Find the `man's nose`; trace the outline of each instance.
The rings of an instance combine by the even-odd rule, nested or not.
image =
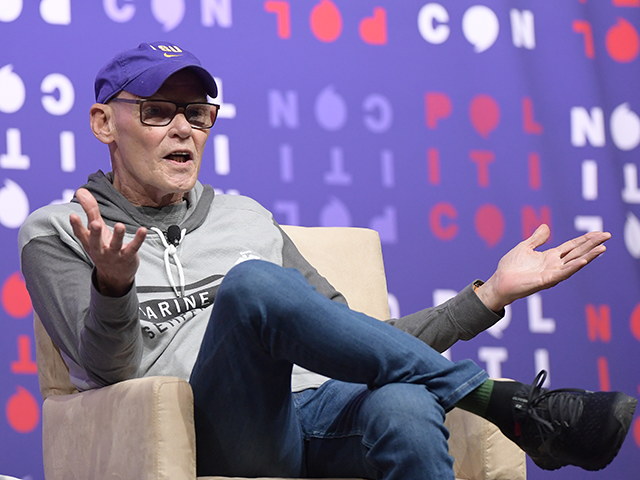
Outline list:
[[[186,117],[184,108],[179,108],[176,113],[170,125],[174,125],[177,131],[181,136],[190,134],[192,129],[191,125],[188,121]]]

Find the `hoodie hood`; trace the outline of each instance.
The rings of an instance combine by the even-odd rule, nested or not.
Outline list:
[[[92,193],[98,203],[101,215],[107,224],[111,226],[119,222],[124,224],[128,233],[134,233],[141,225],[148,228],[156,226],[149,224],[152,219],[141,212],[124,197],[113,185],[113,172],[106,173],[99,170],[89,176],[86,184],[81,187]],[[208,213],[214,197],[214,189],[209,185],[204,185],[197,181],[193,189],[187,194],[188,206],[186,215],[180,227],[188,233],[202,225]],[[79,203],[75,195],[72,203]]]

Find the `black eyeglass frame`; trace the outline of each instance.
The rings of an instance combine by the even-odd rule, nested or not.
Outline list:
[[[189,105],[208,105],[215,108],[215,114],[214,114],[211,126],[205,127],[195,125],[187,120],[192,127],[197,129],[206,130],[212,128],[217,118],[220,107],[221,105],[207,102],[176,102],[167,100],[155,99],[130,99],[116,97],[108,101],[112,101],[133,104],[138,104],[140,109],[140,115],[139,117],[140,121],[143,125],[155,127],[162,127],[170,124],[181,109],[184,113]],[[143,116],[143,105],[147,102],[154,102],[169,103],[175,105],[176,107],[172,117],[164,124],[152,124],[146,123],[142,120]]]

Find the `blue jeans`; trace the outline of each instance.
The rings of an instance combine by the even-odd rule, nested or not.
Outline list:
[[[267,262],[251,260],[240,264],[230,270],[221,284],[190,381],[194,395],[198,475],[309,477],[332,476],[395,479],[420,478],[453,479],[452,460],[447,451],[447,432],[443,425],[444,415],[458,401],[486,380],[487,374],[470,360],[453,363],[416,338],[380,321],[354,311],[317,293],[297,270],[285,269]],[[335,379],[317,389],[291,394],[291,373],[293,363]]]

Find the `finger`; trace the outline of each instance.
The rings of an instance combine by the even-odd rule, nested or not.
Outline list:
[[[117,223],[114,227],[113,233],[109,247],[110,250],[114,253],[119,253],[122,248],[124,236],[126,232],[126,227],[121,223]]]
[[[559,254],[560,258],[564,259],[565,261],[569,261],[577,256],[576,253],[580,250],[582,251],[587,242],[587,238],[586,235],[582,235],[582,236],[572,239],[556,247],[556,250]]]
[[[570,263],[566,264],[561,267],[559,276],[558,277],[558,282],[563,281],[567,279],[573,275],[586,266],[589,262],[586,259],[582,258],[574,260]]]
[[[70,221],[73,231],[74,235],[79,239],[82,245],[86,248],[88,240],[89,232],[84,226],[80,217],[76,214],[70,214]]]
[[[606,250],[606,245],[598,245],[579,255],[577,254],[570,254],[565,257],[565,265],[569,265],[576,262],[580,261],[584,261],[584,265],[589,263],[599,256],[603,254]]]
[[[105,224],[99,220],[95,220],[88,224],[89,235],[88,242],[90,251],[98,252],[102,250],[104,244],[103,241],[103,229],[107,228]]]
[[[101,217],[98,204],[95,198],[88,190],[83,188],[79,188],[76,192],[76,197],[87,215],[88,223],[97,220],[103,221]]]
[[[611,233],[607,232],[591,232],[587,234],[590,238],[588,239],[593,242],[594,245],[597,245],[602,244],[607,241],[612,237]]]
[[[577,258],[563,265],[560,270],[562,276],[561,280],[568,278],[583,268],[603,253],[605,252],[606,248],[604,245],[600,245],[593,249],[587,254],[579,258]]]
[[[569,262],[588,254],[594,249],[598,247],[611,238],[611,234],[607,232],[591,232],[579,237],[578,237],[567,242],[558,247],[560,253],[560,257],[564,259],[565,262]]]
[[[545,224],[541,224],[525,242],[534,249],[539,247],[545,243],[549,239],[550,235],[550,228]]]
[[[593,248],[582,257],[587,259],[587,262],[591,262],[594,259],[601,255],[605,252],[607,248],[605,245],[601,244]]]

